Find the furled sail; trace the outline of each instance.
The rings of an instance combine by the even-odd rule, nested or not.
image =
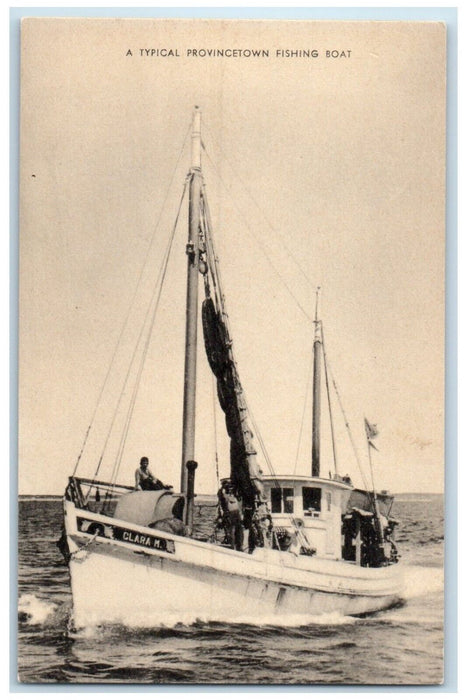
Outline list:
[[[220,312],[211,297],[207,295],[202,306],[202,318],[205,346],[209,364],[217,380],[217,390],[219,403],[225,415],[226,425],[230,441],[231,481],[238,495],[242,498],[245,516],[253,513],[257,499],[262,497],[262,484],[259,469],[256,460],[256,453],[252,442],[253,434],[249,425],[246,401],[232,354],[228,330]]]

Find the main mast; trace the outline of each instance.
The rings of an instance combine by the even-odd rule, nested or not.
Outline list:
[[[314,322],[315,328],[314,337],[313,352],[314,356],[313,361],[313,403],[312,426],[312,477],[320,477],[320,436],[321,396],[321,356],[322,348],[321,325],[318,316],[319,286],[316,292],[315,318]]]
[[[181,479],[181,490],[187,497],[187,504],[185,510],[185,522],[191,528],[193,515],[193,504],[192,483],[196,466],[194,459],[195,441],[196,378],[197,342],[198,310],[199,237],[200,225],[201,172],[201,112],[196,106],[193,115],[191,161],[189,195],[189,214],[188,241],[186,249],[187,257],[187,283],[184,386],[182,450]]]

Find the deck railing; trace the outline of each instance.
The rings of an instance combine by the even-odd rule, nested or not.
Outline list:
[[[112,484],[104,481],[75,477],[70,477],[68,485],[64,497],[71,501],[79,508],[88,510],[92,512],[112,516],[119,498],[124,494],[134,491],[134,487],[117,484]]]

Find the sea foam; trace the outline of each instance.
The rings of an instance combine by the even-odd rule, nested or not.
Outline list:
[[[313,626],[333,626],[352,625],[358,622],[358,618],[336,613],[326,613],[319,615],[309,615],[286,613],[266,615],[262,614],[254,615],[238,615],[200,616],[199,611],[191,613],[187,611],[182,614],[171,614],[167,611],[148,611],[143,618],[135,615],[130,611],[126,612],[117,623],[107,625],[100,625],[91,620],[85,626],[75,630],[72,623],[69,632],[70,637],[86,638],[99,636],[119,627],[133,630],[144,629],[163,630],[215,624],[236,625],[247,625],[259,627],[295,628]]]
[[[55,612],[57,608],[57,605],[51,602],[39,598],[32,594],[23,594],[20,598],[18,604],[18,612],[21,619],[29,624],[36,625],[44,624]]]

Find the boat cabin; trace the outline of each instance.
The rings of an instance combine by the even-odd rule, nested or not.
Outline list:
[[[342,516],[346,511],[348,502],[353,489],[352,485],[338,477],[332,479],[304,476],[272,476],[263,478],[263,483],[274,526],[277,530],[282,528],[288,532],[301,531],[309,544],[318,556],[331,559],[340,559],[342,555]]]

